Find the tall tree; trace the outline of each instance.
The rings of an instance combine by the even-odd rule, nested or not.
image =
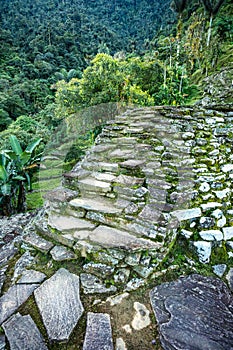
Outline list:
[[[224,2],[226,0],[220,0],[216,1],[212,0],[202,0],[203,3],[206,10],[209,14],[210,15],[209,26],[207,38],[207,47],[209,47],[211,35],[212,28],[212,24],[214,16],[217,14],[220,8]]]
[[[186,0],[173,0],[171,7],[172,7],[174,11],[178,13],[177,33],[176,37],[177,39],[177,59],[179,58],[180,52],[180,47],[181,43],[180,43],[182,31],[183,24],[182,21],[182,15],[186,7],[188,1]]]

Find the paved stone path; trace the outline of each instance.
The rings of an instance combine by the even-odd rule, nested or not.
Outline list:
[[[232,294],[222,280],[228,283],[229,288],[233,291],[233,269],[230,265],[233,254],[233,230],[232,189],[233,167],[231,126],[233,115],[232,110],[226,106],[224,110],[216,106],[208,109],[164,107],[129,110],[108,123],[92,148],[70,173],[65,174],[63,186],[47,194],[47,205],[26,228],[23,236],[5,230],[1,232],[2,247],[0,251],[0,285],[2,289],[0,300],[0,322],[4,331],[0,337],[0,349],[51,349],[57,344],[58,350],[64,340],[68,345],[74,331],[83,334],[78,346],[84,350],[105,349],[128,350],[132,348],[129,338],[136,331],[142,342],[138,341],[135,350],[150,350],[159,346],[158,339],[144,339],[144,335],[155,326],[151,321],[151,307],[154,312],[159,327],[160,341],[164,350],[214,349],[233,350],[232,324],[233,320]],[[167,257],[177,237],[181,238],[196,255],[199,264],[207,264],[219,278],[205,277],[195,274],[170,283],[158,285],[157,278],[180,267],[172,264],[165,270],[160,270],[160,263]],[[133,315],[131,321],[125,320],[119,326],[124,334],[116,330],[116,319],[110,318],[110,308],[124,308],[127,298],[136,297],[125,310]],[[141,286],[145,290],[150,282],[150,296],[139,302],[137,292]],[[195,271],[197,265],[187,254],[184,258],[189,269]],[[35,310],[30,310],[29,303],[34,303],[43,323],[43,328],[34,315]],[[46,264],[43,268],[44,273],[34,270],[40,260],[43,264],[43,256]],[[96,312],[94,306],[103,303],[103,312]],[[7,222],[2,219],[3,227],[7,228]],[[30,327],[32,337],[27,336]]]

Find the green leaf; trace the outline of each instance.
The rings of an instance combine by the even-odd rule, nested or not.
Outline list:
[[[5,184],[1,186],[1,191],[4,196],[8,195],[8,197],[11,193],[11,185],[9,184]]]
[[[31,179],[28,173],[25,173],[26,179],[27,177],[28,187],[30,191],[31,189],[32,185],[31,187],[32,183],[31,185]]]
[[[8,175],[6,170],[4,166],[0,165],[0,180],[3,180],[1,181],[6,182],[8,178]]]
[[[12,135],[11,134],[10,139],[11,146],[16,155],[18,155],[18,156],[23,152],[19,142],[16,136],[14,135]]]
[[[18,175],[14,177],[11,179],[16,180],[25,181],[25,177]]]
[[[6,162],[6,156],[2,153],[0,153],[0,165],[4,166],[5,168]]]
[[[28,152],[32,153],[33,151],[39,144],[42,140],[42,138],[40,138],[34,141],[30,144],[28,145],[25,151]]]
[[[20,156],[20,160],[23,167],[24,166],[29,161],[31,157],[31,153],[27,151],[23,151],[25,152],[22,152]]]

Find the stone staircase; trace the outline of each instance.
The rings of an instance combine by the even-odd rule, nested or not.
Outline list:
[[[92,148],[81,162],[77,164],[71,172],[64,174],[64,187],[51,192],[47,195],[49,209],[46,230],[44,217],[43,225],[37,221],[37,229],[40,234],[51,237],[61,243],[73,247],[75,252],[86,250],[90,252],[105,248],[114,249],[122,249],[128,252],[138,252],[149,251],[149,255],[154,261],[154,266],[159,264],[169,251],[169,247],[175,239],[178,225],[177,219],[170,214],[178,205],[179,209],[191,199],[193,178],[192,165],[194,161],[190,153],[191,147],[186,140],[194,138],[190,131],[190,123],[184,122],[179,114],[172,119],[163,115],[164,109],[158,108],[129,110],[108,123]],[[169,193],[175,193],[180,200],[168,200]],[[187,115],[185,120],[189,121],[192,117]]]
[[[64,174],[62,186],[47,193],[45,206],[25,229],[23,237],[17,236],[12,242],[5,244],[0,252],[0,281],[2,289],[0,300],[0,322],[5,335],[0,334],[0,349],[13,350],[77,349],[90,350],[151,350],[192,349],[194,339],[197,350],[232,349],[233,302],[231,293],[222,280],[227,281],[233,291],[233,209],[232,191],[233,165],[232,147],[233,137],[233,112],[230,106],[213,106],[208,108],[192,107],[160,107],[131,109],[109,121],[86,156],[69,172]],[[188,271],[196,272],[200,265],[209,266],[213,273],[223,280],[196,274],[181,278],[176,282],[157,284],[166,279],[166,274],[176,272],[178,277],[183,272],[171,256],[172,248],[177,238],[192,252],[192,260],[187,252],[183,257]],[[152,314],[156,316],[159,328],[160,339]],[[163,262],[170,252],[170,257],[165,270]],[[4,234],[1,238],[3,245],[5,239]]]

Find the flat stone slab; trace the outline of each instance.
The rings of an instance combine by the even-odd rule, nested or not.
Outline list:
[[[164,350],[222,350],[233,350],[233,297],[226,285],[219,279],[211,277],[205,277],[200,275],[194,274],[170,283],[164,283],[156,287],[151,291],[150,296],[151,302],[159,327],[161,344]]]
[[[14,256],[18,251],[18,250],[12,243],[8,243],[10,244],[7,244],[3,247],[1,247],[0,256],[0,266],[1,266],[7,263],[10,259],[14,257]]]
[[[108,226],[100,225],[95,230],[91,232],[89,239],[94,242],[99,244],[104,247],[109,248],[109,247],[116,248],[122,248],[126,250],[130,250],[145,249],[151,248],[156,249],[160,247],[160,244],[152,241],[141,238],[138,238],[132,235],[125,231],[120,230],[109,227]]]
[[[79,230],[77,229],[83,230],[94,229],[95,225],[88,221],[70,216],[51,215],[48,220],[48,224],[52,227],[62,232],[72,230],[74,229]]]
[[[143,160],[138,160],[130,159],[126,161],[121,163],[120,164],[121,167],[131,169],[137,169],[144,165],[145,163],[145,161]]]
[[[98,313],[93,313],[89,312],[87,315],[87,326],[84,343],[83,348],[83,350],[113,350],[112,330],[111,329],[110,317],[108,314]]]
[[[38,284],[42,282],[43,282],[46,277],[47,276],[43,273],[39,271],[33,270],[26,270],[22,273],[22,277],[18,280],[17,284]]]
[[[34,233],[30,233],[32,234],[27,235],[23,238],[24,242],[28,243],[29,244],[35,248],[43,252],[45,252],[47,253],[54,245],[50,242],[46,240],[38,235]]]
[[[20,350],[18,349],[27,350],[46,350],[48,349],[43,338],[38,329],[36,325],[32,319],[29,315],[23,316],[21,316],[18,312],[3,324],[3,328],[10,345],[10,350]]]
[[[44,282],[35,292],[35,299],[37,304],[50,340],[61,341],[68,340],[71,333],[78,322],[84,310],[80,300],[79,289],[79,277],[69,272],[68,270],[61,268],[49,279]]]
[[[179,221],[182,221],[196,218],[201,216],[202,214],[201,209],[199,208],[194,208],[190,209],[178,210],[172,212],[171,214],[176,217]]]
[[[69,202],[72,207],[81,208],[92,211],[96,211],[101,213],[112,214],[116,214],[121,213],[122,209],[116,208],[111,202],[104,199],[95,200],[95,199],[86,198],[82,199],[81,198],[77,198]]]
[[[103,192],[105,193],[110,191],[111,189],[110,183],[108,182],[100,181],[90,177],[91,178],[87,178],[80,180],[79,180],[78,184],[80,189],[94,191],[99,192]]]
[[[62,261],[75,259],[78,257],[72,251],[63,246],[54,246],[50,252],[51,256],[52,256],[53,260],[58,261]]]
[[[16,284],[18,285],[13,285],[0,299],[0,325],[17,310],[29,297],[38,286],[38,284]]]

